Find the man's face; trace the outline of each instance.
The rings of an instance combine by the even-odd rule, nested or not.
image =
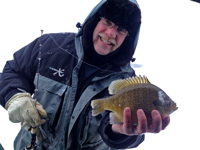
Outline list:
[[[95,51],[100,55],[106,55],[114,51],[121,46],[121,45],[125,39],[128,34],[128,32],[124,29],[120,28],[110,21],[104,18],[101,18],[101,19],[98,23],[94,30],[93,35],[93,42]]]

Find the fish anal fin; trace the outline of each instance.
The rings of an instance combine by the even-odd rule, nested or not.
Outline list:
[[[102,100],[100,99],[96,100],[94,100],[91,102],[92,112],[92,116],[95,116],[99,114],[105,110],[102,104]]]
[[[114,112],[112,112],[108,115],[110,115],[110,124],[121,124],[123,123],[119,120]]]

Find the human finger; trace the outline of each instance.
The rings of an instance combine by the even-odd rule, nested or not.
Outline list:
[[[36,104],[36,108],[41,118],[45,118],[47,115],[47,114],[42,105],[38,102]]]
[[[27,130],[27,131],[31,131],[31,125],[30,125],[25,121],[23,122],[21,122],[21,128],[23,128]]]
[[[36,108],[32,107],[34,108],[31,108],[28,110],[27,115],[24,115],[24,119],[33,127],[35,127],[41,125],[41,119],[39,114]]]
[[[25,123],[26,121],[26,124],[31,125],[29,126],[36,127],[37,126],[35,121],[30,117],[32,116],[26,115],[22,115],[22,116],[24,120]]]
[[[170,122],[170,118],[169,115],[166,115],[162,117],[162,130],[163,130],[168,126]]]
[[[153,110],[151,113],[152,119],[152,123],[149,127],[149,132],[152,133],[159,133],[162,129],[162,119],[160,114],[157,110]]]
[[[128,107],[127,106],[124,110],[123,117],[123,124],[122,129],[123,127],[123,133],[127,135],[131,135],[133,133],[133,129],[131,128],[133,128],[132,123],[131,113],[131,109]]]
[[[148,132],[148,128],[147,119],[145,114],[143,110],[141,109],[140,108],[137,112],[138,121],[138,125],[136,129],[136,131],[138,134],[142,134]]]

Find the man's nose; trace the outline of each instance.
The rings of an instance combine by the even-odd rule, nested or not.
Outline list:
[[[115,38],[117,36],[117,32],[115,28],[116,27],[111,27],[113,28],[109,28],[106,30],[106,34],[111,38]]]

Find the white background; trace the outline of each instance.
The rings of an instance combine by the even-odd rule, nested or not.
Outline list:
[[[145,141],[136,149],[140,150],[151,149],[157,150],[191,149],[195,150],[199,149],[199,138],[196,137],[200,135],[199,126],[199,87],[200,83],[199,79],[200,75],[199,69],[200,59],[199,61],[200,41],[200,4],[189,0],[138,0],[142,11],[142,23],[139,41],[134,57],[137,58],[135,63],[144,65],[142,68],[134,68],[137,74],[145,75],[149,78],[150,82],[162,88],[177,104],[179,108],[176,112],[171,115],[171,123],[166,129],[158,134],[153,134],[147,133]],[[77,22],[82,22],[90,11],[100,0],[59,0],[55,1],[49,0],[32,0],[28,1],[24,0],[9,0],[5,1],[1,0],[0,5],[0,70],[1,72],[6,61],[12,59],[12,54],[35,39],[40,35],[40,30],[43,29],[44,33],[61,32],[78,32],[75,26]],[[20,129],[20,125],[9,122],[7,111],[0,107],[0,142],[6,150],[12,150],[14,139]]]

